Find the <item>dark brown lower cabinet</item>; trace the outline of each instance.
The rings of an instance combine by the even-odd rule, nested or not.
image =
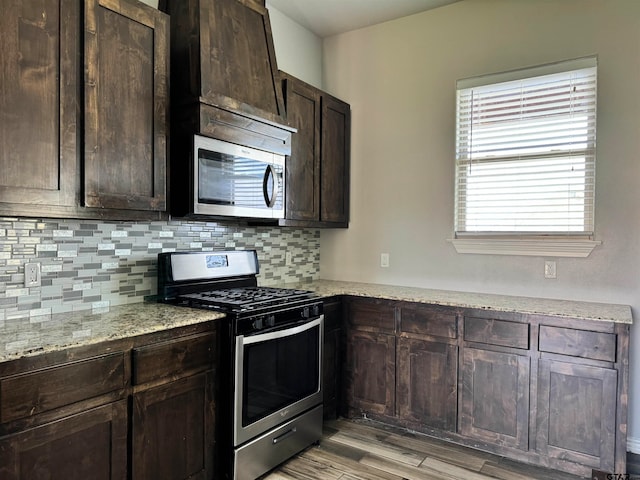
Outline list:
[[[460,430],[463,435],[493,444],[527,450],[528,446],[530,365],[529,357],[512,353],[466,348],[463,353],[462,380]]]
[[[356,414],[369,412],[389,416],[395,415],[395,359],[396,339],[394,335],[352,330],[348,338],[347,355],[347,402],[350,411]]]
[[[609,322],[433,305],[348,296],[345,300],[346,348],[344,387],[346,392],[344,412],[352,416],[366,416],[522,461],[589,477],[593,469],[608,473],[626,473],[626,461],[629,325]]]
[[[0,479],[5,480],[150,480],[214,479],[215,429],[214,389],[217,329],[216,322],[177,328],[136,337],[101,343],[0,363]]]
[[[324,302],[324,339],[323,362],[323,416],[325,420],[328,420],[337,418],[340,407],[341,365],[342,355],[342,339],[343,335],[342,324],[342,303],[340,300],[330,301]]]
[[[397,339],[397,399],[398,416],[403,420],[420,423],[426,427],[450,431],[455,431],[457,414],[457,346],[439,342],[401,337]]]
[[[8,436],[0,438],[0,477],[4,480],[33,479],[68,480],[126,480],[127,473],[127,402],[123,400],[95,408]]]
[[[540,453],[546,456],[574,461],[604,471],[613,472],[615,448],[617,371],[613,369],[582,365],[555,360],[541,360],[539,364],[536,449]]]
[[[175,381],[133,394],[132,442],[132,478],[141,480],[148,479],[160,480],[203,479],[211,478],[214,451],[212,385],[211,374],[200,374]]]

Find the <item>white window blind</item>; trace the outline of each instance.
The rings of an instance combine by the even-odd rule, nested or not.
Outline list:
[[[556,64],[457,81],[457,131],[455,224],[456,234],[592,235],[594,227],[595,154],[596,148],[596,103],[597,69],[595,56]]]

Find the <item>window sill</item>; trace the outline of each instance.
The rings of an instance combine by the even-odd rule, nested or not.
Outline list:
[[[597,241],[585,239],[551,238],[457,238],[447,240],[452,243],[458,253],[502,255],[540,256],[549,257],[567,257],[586,258],[596,246],[601,245],[602,241]]]

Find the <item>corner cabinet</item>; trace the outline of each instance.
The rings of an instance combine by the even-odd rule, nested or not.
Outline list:
[[[215,322],[177,328],[146,335],[23,358],[0,364],[0,478],[8,480],[43,478],[66,480],[112,480],[169,478],[178,480],[214,478],[215,421],[214,396],[217,327]]]
[[[608,322],[455,307],[347,296],[345,301],[346,361],[344,368],[346,413],[351,416],[364,416],[502,455],[515,460],[586,476],[595,472],[626,473],[629,325]]]
[[[349,217],[350,153],[350,132],[351,112],[348,104],[286,73],[281,72],[288,123],[298,131],[292,135],[291,146],[291,154],[287,159],[286,196],[285,218],[280,224],[294,226],[325,227],[348,227]]]
[[[166,15],[136,0],[54,0],[36,3],[20,0],[11,0],[0,5],[0,36],[4,48],[0,66],[0,90],[6,93],[0,101],[0,214],[59,217],[140,219],[157,218],[166,208],[166,148],[168,100],[168,23]]]

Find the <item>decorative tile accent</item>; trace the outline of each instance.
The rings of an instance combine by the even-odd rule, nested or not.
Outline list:
[[[172,220],[165,222],[102,222],[87,220],[27,219],[0,217],[0,320],[22,318],[29,322],[42,315],[95,309],[143,302],[145,296],[156,295],[157,254],[161,252],[180,251],[208,251],[226,249],[257,249],[260,265],[259,285],[268,285],[315,280],[319,279],[319,254],[320,232],[316,229],[285,229],[273,227],[245,227],[232,224]],[[24,263],[37,262],[41,264],[41,287],[24,288]],[[285,254],[291,251],[292,265],[285,265]]]

